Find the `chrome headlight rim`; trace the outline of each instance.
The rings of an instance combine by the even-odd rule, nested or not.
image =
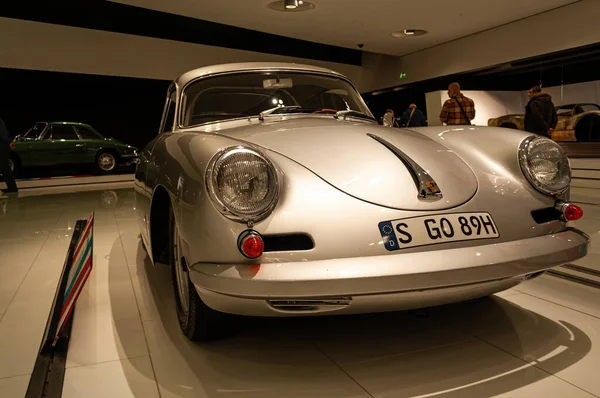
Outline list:
[[[270,159],[260,151],[254,148],[244,145],[228,146],[220,150],[210,159],[206,172],[205,183],[209,196],[213,204],[222,215],[231,220],[242,223],[253,224],[261,221],[267,218],[272,212],[278,203],[280,195],[280,181],[281,173]],[[272,192],[272,196],[269,204],[259,211],[255,213],[249,213],[241,212],[225,203],[219,195],[214,182],[214,173],[216,166],[225,156],[240,152],[243,153],[249,153],[261,159],[267,166],[272,177],[272,182],[269,188]]]
[[[563,188],[555,190],[550,188],[538,180],[531,171],[530,166],[529,150],[532,144],[538,141],[547,141],[553,144],[559,151],[562,156],[568,163],[570,165],[569,161],[565,154],[563,148],[554,141],[548,138],[535,135],[532,135],[523,140],[519,149],[519,161],[521,169],[526,178],[532,186],[540,192],[547,195],[553,196],[557,196],[562,194],[569,190],[571,179],[571,170],[569,165],[568,170],[568,183]]]

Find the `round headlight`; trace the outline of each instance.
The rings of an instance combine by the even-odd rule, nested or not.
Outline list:
[[[237,221],[258,221],[267,216],[277,203],[279,192],[279,185],[276,171],[270,160],[255,150],[243,147],[233,147],[225,150],[214,156],[209,165],[206,179],[209,192],[223,214]]]
[[[529,137],[523,141],[520,147],[519,155],[521,167],[525,176],[536,189],[546,194],[553,195],[557,195],[566,191],[569,187],[571,179],[571,172],[568,160],[560,146],[555,142],[547,138],[541,137]]]

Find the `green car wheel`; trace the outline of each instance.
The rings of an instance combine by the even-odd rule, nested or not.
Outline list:
[[[103,152],[98,155],[96,164],[99,170],[106,173],[109,173],[114,171],[117,165],[117,161],[116,157],[113,153],[107,152]]]

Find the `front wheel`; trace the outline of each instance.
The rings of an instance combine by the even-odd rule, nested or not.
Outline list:
[[[173,288],[175,293],[176,309],[180,326],[184,334],[192,341],[205,341],[215,339],[222,336],[225,332],[226,320],[226,315],[218,312],[210,308],[202,301],[190,280],[189,275],[189,270],[181,250],[181,239],[179,235],[173,212],[171,211],[169,226],[170,230],[169,254]]]
[[[102,152],[97,156],[96,163],[98,169],[102,172],[107,173],[111,173],[116,169],[117,165],[117,160],[116,155],[110,152]]]

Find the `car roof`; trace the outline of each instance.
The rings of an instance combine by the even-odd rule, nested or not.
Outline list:
[[[35,123],[39,123],[56,124],[61,124],[65,125],[67,124],[72,125],[76,125],[89,127],[91,128],[92,126],[88,124],[84,123],[77,122],[61,121],[48,122],[40,121],[39,121]]]
[[[235,63],[216,65],[203,67],[188,71],[180,76],[175,80],[176,84],[181,87],[189,82],[198,78],[215,74],[219,74],[235,72],[256,71],[284,70],[289,71],[312,72],[323,73],[342,78],[347,79],[344,75],[329,69],[325,68],[302,64],[290,63],[249,62],[244,63]]]
[[[576,106],[587,105],[592,105],[600,107],[600,105],[593,103],[575,103],[573,104],[568,104],[562,105],[555,107],[558,109],[568,109],[572,108]]]

